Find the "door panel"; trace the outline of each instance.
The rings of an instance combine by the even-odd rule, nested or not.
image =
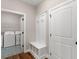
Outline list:
[[[53,28],[56,36],[67,37],[71,37],[72,35],[72,29],[71,31],[72,23],[72,8],[67,8],[65,9],[59,10],[54,12],[53,15],[54,21],[52,22],[56,23],[52,25],[54,25],[54,28]]]
[[[77,55],[76,57],[77,52],[76,49],[77,51],[76,47],[77,47],[75,43],[77,39],[77,37],[76,39],[77,35],[76,30],[77,32],[76,28],[77,24],[76,26],[76,19],[77,21],[76,17],[77,19],[76,14],[76,2],[72,2],[68,4],[58,8],[54,10],[52,10],[50,11],[51,17],[49,21],[49,29],[51,36],[50,35],[49,45],[50,55],[50,59],[53,59],[51,58],[56,59],[76,59]]]
[[[65,44],[61,44],[57,42],[57,44],[55,41],[54,48],[54,52],[57,57],[60,57],[57,59],[61,58],[59,59],[71,59],[71,56],[70,58],[72,51],[71,53],[72,49],[72,46],[67,45]]]

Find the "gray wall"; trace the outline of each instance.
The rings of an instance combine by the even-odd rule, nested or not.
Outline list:
[[[1,12],[1,32],[10,31],[20,31],[21,23],[21,16],[20,15],[12,14],[14,13],[5,12]]]

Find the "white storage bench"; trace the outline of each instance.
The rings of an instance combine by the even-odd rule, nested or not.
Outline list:
[[[41,58],[46,55],[46,45],[38,42],[30,42],[30,47],[33,52],[40,58]]]

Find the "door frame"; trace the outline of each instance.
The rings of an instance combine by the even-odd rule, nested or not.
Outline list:
[[[13,13],[14,14],[23,15],[24,17],[24,52],[26,52],[26,14],[25,13],[12,10],[8,9],[1,8],[1,11],[6,12]]]

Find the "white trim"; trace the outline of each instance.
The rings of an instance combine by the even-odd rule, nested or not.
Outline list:
[[[1,8],[1,11],[6,12],[12,13],[20,15],[23,15],[24,17],[24,53],[26,50],[26,32],[25,34],[26,30],[26,14],[21,12],[16,11],[8,9]]]
[[[26,47],[27,42],[26,44],[26,36],[27,38],[26,34],[27,36],[26,32],[27,28],[26,30],[26,24],[27,26],[26,21],[26,14],[24,14],[24,53],[26,50],[27,45]]]
[[[47,13],[47,9],[46,11],[40,12],[38,15],[38,16],[43,14]]]
[[[63,2],[59,4],[54,7],[49,9],[49,10],[53,10],[58,8],[64,5],[66,5],[72,2],[73,2],[73,0],[69,0],[64,2]]]
[[[24,15],[25,13],[20,12],[12,10],[1,8],[1,11],[13,13],[15,14]]]

